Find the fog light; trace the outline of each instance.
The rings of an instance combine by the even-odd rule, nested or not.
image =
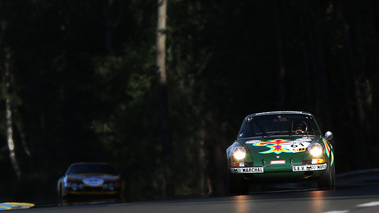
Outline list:
[[[235,167],[244,167],[244,165],[245,167],[244,162],[233,162],[232,166]]]
[[[325,159],[312,159],[312,164],[320,164],[325,163]]]

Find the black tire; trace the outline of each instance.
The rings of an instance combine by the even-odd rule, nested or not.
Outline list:
[[[63,197],[62,190],[62,186],[59,186],[59,190],[57,194],[58,200],[58,205],[62,206],[63,204]]]
[[[335,164],[331,166],[328,165],[328,167],[324,172],[320,178],[318,179],[317,184],[318,182],[318,187],[319,189],[334,190],[335,188]]]
[[[70,198],[69,195],[63,195],[63,187],[64,186],[60,185],[58,193],[58,205],[63,206],[64,206],[64,205],[68,200]]]
[[[228,187],[229,193],[230,195],[234,195],[247,194],[249,191],[249,183],[244,177],[242,174],[234,174],[229,172],[228,175]]]

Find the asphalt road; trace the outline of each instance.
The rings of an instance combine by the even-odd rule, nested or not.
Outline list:
[[[371,212],[369,213],[379,212],[379,184],[373,183],[374,184],[349,188],[344,186],[332,191],[325,191],[313,189],[295,188],[292,187],[275,189],[268,192],[251,193],[247,195],[229,196],[206,198],[163,201],[135,202],[108,204],[98,204],[56,207],[34,207],[29,209],[19,210],[9,210],[12,211],[32,212],[67,213],[82,213],[86,212],[97,213],[119,213],[123,212],[144,213],[168,213],[172,212],[189,213],[197,212],[212,213],[228,213],[263,212],[300,213],[304,212],[311,213],[321,213],[326,212],[330,213]]]

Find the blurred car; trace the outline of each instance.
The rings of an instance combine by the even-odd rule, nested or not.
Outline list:
[[[273,111],[253,114],[246,116],[243,122],[235,142],[227,148],[226,152],[228,165],[228,174],[229,192],[232,194],[248,193],[250,183],[269,183],[288,182],[309,181],[313,180],[317,181],[318,187],[322,189],[334,189],[335,185],[335,171],[334,150],[330,141],[334,136],[329,130],[322,136],[320,128],[315,118],[312,114],[306,112],[288,111]]]
[[[101,197],[122,198],[124,187],[124,183],[120,176],[112,165],[104,163],[72,163],[69,167],[63,176],[58,180],[57,187],[58,198],[60,201],[64,199],[83,197],[89,197],[94,196]]]

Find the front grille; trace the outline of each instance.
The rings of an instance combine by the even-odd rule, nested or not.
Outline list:
[[[312,164],[312,160],[303,160],[302,163],[305,164]]]
[[[246,168],[247,167],[253,167],[254,165],[254,163],[252,162],[244,162]]]
[[[84,191],[93,192],[99,192],[103,191],[103,188],[101,187],[86,187],[82,190]]]

